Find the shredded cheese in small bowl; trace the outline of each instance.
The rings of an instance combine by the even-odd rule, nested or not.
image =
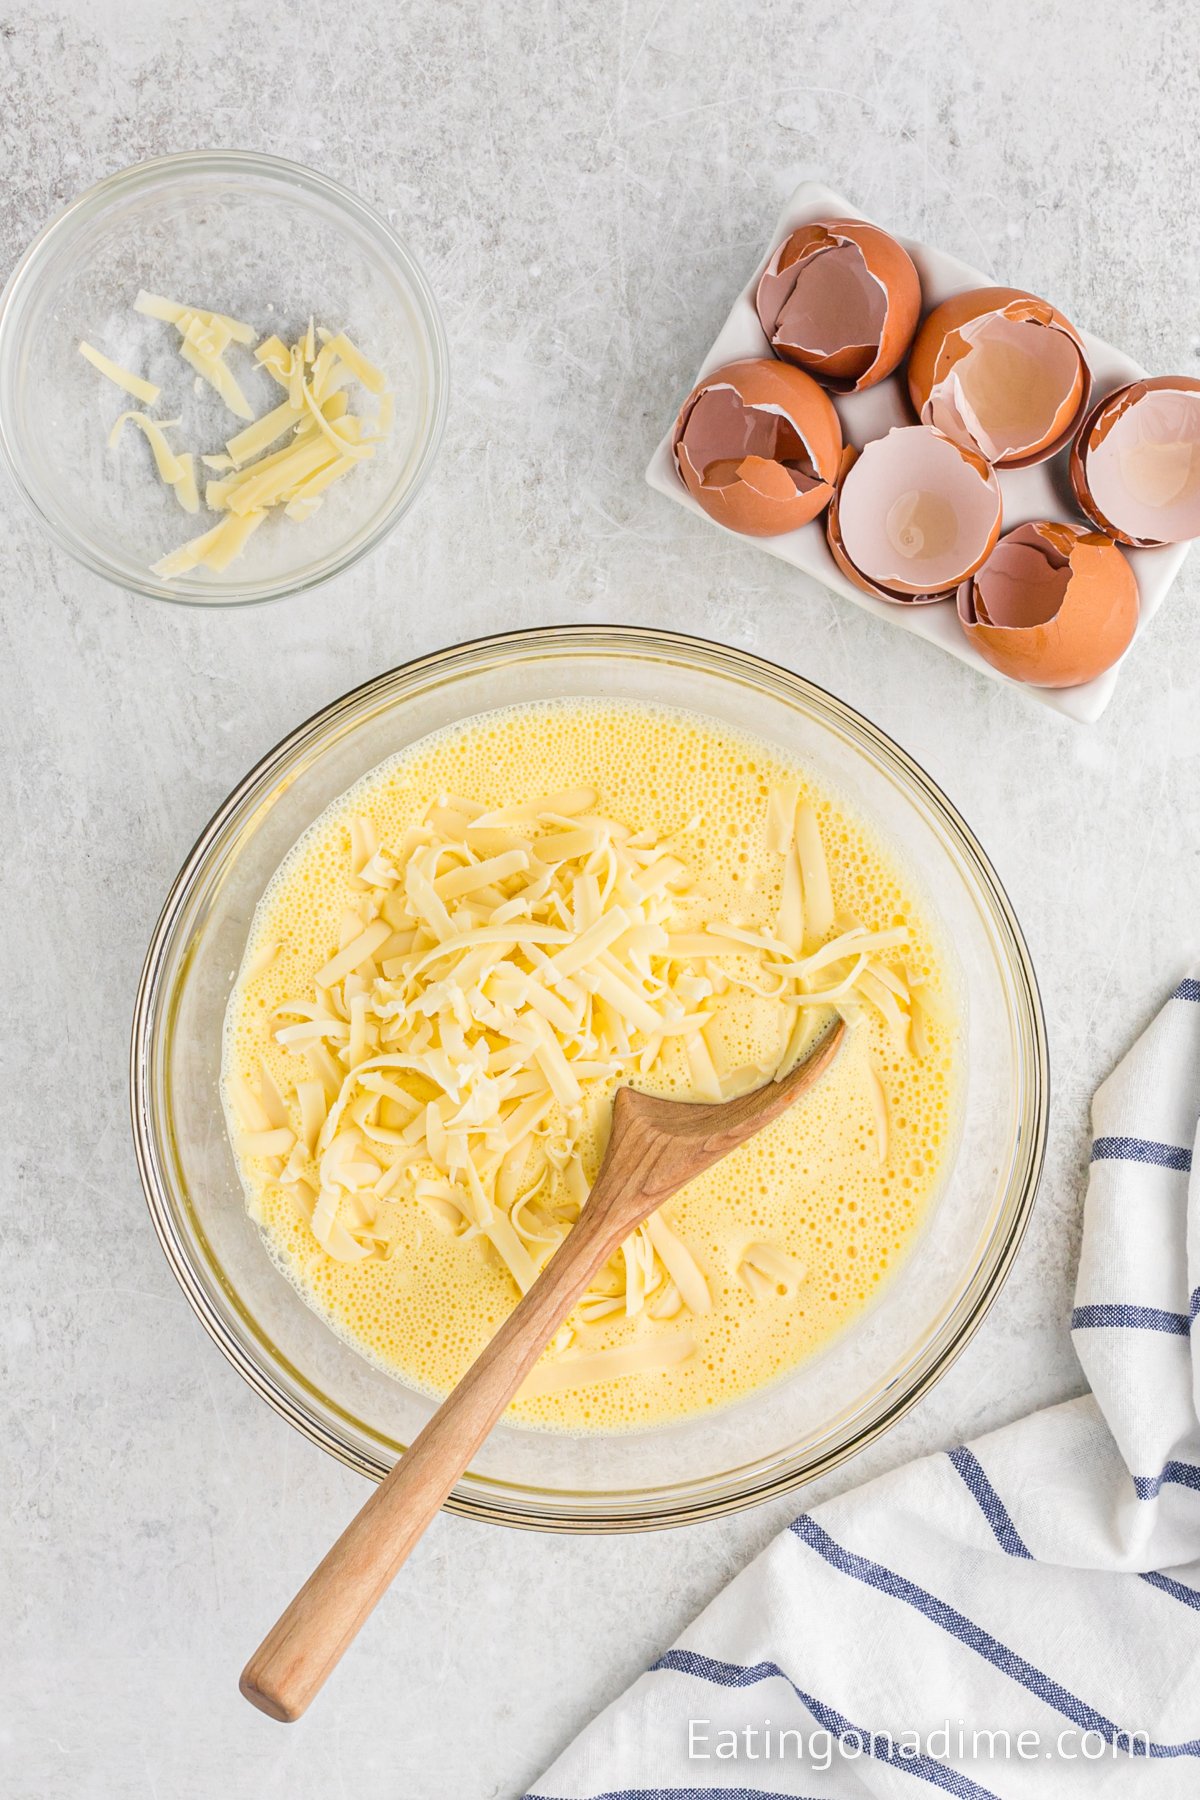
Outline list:
[[[16,480],[57,542],[96,572],[146,595],[203,604],[261,600],[300,591],[344,569],[373,547],[410,505],[434,455],[445,411],[445,343],[437,309],[419,267],[388,225],[350,192],[296,165],[240,152],[169,157],[125,171],[84,196],[46,228],[19,267],[0,305],[0,439]]]

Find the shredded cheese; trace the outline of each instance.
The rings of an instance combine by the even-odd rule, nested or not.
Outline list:
[[[294,431],[297,423],[296,413],[289,402],[285,402],[227,440],[228,467],[238,468],[271,446],[281,437]]]
[[[138,426],[150,445],[158,474],[165,484],[171,487],[184,510],[190,513],[198,512],[199,501],[193,456],[189,453],[176,453],[172,451],[165,435],[166,428],[179,425],[179,420],[157,421],[142,413],[127,411],[119,415],[109,435],[108,447],[116,449],[125,422],[131,422]]]
[[[747,1245],[738,1264],[738,1274],[743,1284],[755,1298],[761,1300],[773,1298],[792,1299],[805,1279],[806,1271],[797,1259],[775,1245],[760,1242]]]
[[[695,1341],[688,1335],[648,1339],[641,1343],[573,1355],[564,1355],[553,1361],[542,1360],[526,1379],[519,1391],[522,1398],[534,1398],[631,1376],[675,1367],[695,1354]]]
[[[176,496],[183,509],[190,514],[198,513],[200,503],[195,471],[195,459],[193,453],[180,453],[177,458],[181,473],[179,479],[172,484]]]
[[[478,1254],[496,1258],[524,1293],[579,1217],[599,1167],[615,1087],[670,1057],[696,1097],[719,1101],[786,1070],[835,1004],[874,1008],[907,1031],[914,1010],[907,973],[886,959],[909,941],[902,923],[875,930],[836,913],[817,820],[794,782],[768,796],[765,829],[772,849],[794,868],[804,910],[790,917],[786,872],[774,930],[704,917],[704,894],[670,846],[604,816],[597,792],[581,788],[490,811],[463,797],[439,795],[397,843],[381,843],[370,820],[356,816],[346,834],[352,897],[310,990],[279,1005],[270,1021],[275,1040],[298,1064],[290,1091],[242,1083],[229,1094],[246,1150],[283,1159],[278,1174],[330,1258],[358,1261],[387,1254],[384,1209],[408,1203]],[[710,1282],[696,1253],[660,1212],[628,1237],[581,1298],[563,1335],[523,1391],[542,1394],[669,1366],[692,1351],[678,1320],[711,1311]],[[777,1056],[762,1067],[743,1067],[723,1040],[722,996],[745,990],[777,1015]],[[804,1275],[796,1260],[766,1244],[748,1247],[737,1272],[755,1298],[795,1293]],[[638,1321],[636,1345],[589,1351],[588,1329],[619,1316]],[[301,343],[288,353],[288,368],[305,359]],[[232,513],[218,531],[244,523]],[[886,1107],[879,1143],[886,1156]]]
[[[185,544],[153,566],[153,572],[164,578],[170,578],[188,572],[202,564],[212,570],[221,572],[239,554],[246,540],[266,516],[263,510],[240,517],[231,517]]]
[[[807,932],[810,938],[820,943],[833,925],[834,911],[829,873],[816,816],[811,806],[805,803],[797,808],[795,819],[795,846],[802,874]]]
[[[136,424],[146,438],[151,449],[159,476],[167,485],[173,485],[182,479],[180,461],[167,442],[165,427],[179,425],[179,420],[155,421],[146,414],[127,410],[119,415],[109,435],[108,446],[111,450],[116,448],[126,421]]]
[[[216,391],[229,409],[238,417],[248,421],[253,421],[253,412],[232,371],[224,361],[212,331],[200,318],[190,316],[178,349],[180,355],[196,373]]]
[[[690,1251],[669,1227],[661,1212],[650,1217],[645,1224],[650,1241],[676,1286],[684,1303],[696,1314],[705,1314],[711,1311],[712,1303],[706,1280]]]
[[[387,387],[385,378],[378,368],[371,364],[343,333],[339,333],[324,347],[331,355],[332,360],[340,359],[367,390],[377,396],[383,395]],[[310,320],[308,347],[308,361],[313,362],[312,345],[312,325]]]
[[[154,384],[126,370],[85,341],[80,341],[78,348],[87,361],[108,379],[145,404],[155,404],[161,390]]]
[[[201,568],[220,574],[235,560],[269,509],[278,508],[292,523],[308,520],[322,504],[325,492],[360,463],[369,460],[393,426],[393,397],[383,374],[343,332],[333,334],[312,320],[290,348],[275,334],[264,339],[254,352],[255,359],[286,391],[286,399],[258,419],[225,356],[231,345],[251,347],[256,334],[252,326],[225,314],[139,290],[133,310],[176,328],[180,356],[195,373],[197,394],[206,382],[245,425],[220,451],[201,453],[200,463],[220,479],[204,482],[203,501],[210,510],[234,514],[156,562],[152,572],[168,580]],[[114,448],[125,423],[134,421],[149,441],[160,479],[171,488],[184,511],[197,514],[202,504],[194,454],[173,452],[164,429],[181,421],[157,421],[142,413],[126,412],[119,416],[108,441]],[[97,370],[146,405],[159,399],[159,387],[124,369],[84,340],[78,349]],[[373,421],[351,412],[345,385],[356,381],[376,403]]]
[[[243,345],[251,345],[255,335],[253,327],[235,320],[224,314],[204,311],[140,290],[134,302],[134,310],[144,315],[179,325],[180,321],[195,317],[211,328],[221,326],[228,334],[229,339]]]

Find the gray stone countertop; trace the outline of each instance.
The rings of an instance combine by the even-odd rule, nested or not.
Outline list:
[[[127,1129],[126,1037],[142,954],[167,886],[197,831],[237,778],[293,724],[352,685],[417,653],[494,630],[568,620],[656,623],[744,646],[814,677],[878,722],[932,772],[979,833],[1022,917],[1042,983],[1056,1075],[1049,1162],[1037,1213],[1012,1278],[977,1339],[932,1395],[872,1451],[828,1481],[829,1492],[1080,1389],[1066,1330],[1083,1193],[1090,1093],[1200,946],[1200,564],[1189,563],[1096,727],[1073,727],[669,505],[642,485],[641,470],[793,185],[822,176],[878,219],[1041,293],[1157,371],[1198,369],[1200,84],[1190,6],[928,0],[820,8],[770,0],[588,0],[578,5],[360,1],[354,8],[166,0],[13,0],[0,10],[0,267],[5,273],[51,211],[102,175],[155,152],[220,145],[275,150],[342,178],[390,216],[426,265],[448,321],[454,390],[444,448],[419,506],[382,550],[346,578],[281,607],[204,613],[128,598],[63,559],[7,487],[0,497],[0,681],[5,1129],[0,1188],[4,1441],[0,1527],[0,1787],[15,1800],[511,1800],[797,1509],[790,1501],[690,1530],[612,1539],[546,1538],[441,1518],[365,1632],[345,1677],[301,1726],[283,1732],[238,1699],[235,1675],[262,1627],[364,1496],[363,1484],[268,1412],[221,1359],[179,1294],[147,1223]]]

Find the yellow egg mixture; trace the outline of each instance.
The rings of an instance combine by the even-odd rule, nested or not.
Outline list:
[[[768,746],[700,716],[644,705],[571,701],[502,710],[430,737],[383,765],[325,812],[289,855],[260,903],[227,1014],[223,1091],[247,1201],[272,1255],[306,1301],[358,1353],[421,1391],[441,1397],[456,1383],[569,1227],[597,1170],[617,1080],[681,1098],[716,1098],[766,1079],[831,1012],[808,997],[829,993],[854,1027],[831,1071],[782,1119],[681,1192],[596,1281],[509,1411],[517,1423],[576,1432],[651,1426],[703,1413],[773,1381],[819,1350],[863,1312],[906,1255],[943,1178],[955,1131],[959,1038],[951,965],[928,907],[888,850],[839,799]],[[552,963],[572,933],[621,901],[629,930],[594,961],[561,976]],[[452,964],[443,941],[506,917],[543,919],[541,941],[514,949],[497,925]],[[790,845],[818,832],[828,881]],[[486,862],[490,890],[450,901]],[[458,911],[451,921],[409,858]],[[475,1098],[456,1083],[470,1055]],[[454,965],[464,973],[456,991],[439,979]]]

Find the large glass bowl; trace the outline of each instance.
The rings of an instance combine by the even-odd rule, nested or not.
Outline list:
[[[279,158],[239,150],[158,157],[111,175],[70,203],[42,230],[18,263],[0,299],[0,451],[17,486],[55,542],[96,574],[146,596],[205,606],[262,601],[298,593],[346,569],[380,542],[411,505],[432,464],[447,410],[447,354],[440,314],[421,267],[392,227],[356,194],[316,172]],[[385,373],[395,396],[392,432],[304,524],[269,516],[227,571],[161,579],[150,565],[218,521],[220,514],[187,515],[155,473],[148,447],[131,426],[112,449],[108,432],[122,411],[141,405],[98,373],[77,351],[82,338],[162,388],[153,416],[181,418],[175,449],[217,453],[240,423],[181,360],[173,327],[132,311],[138,288],[232,315],[293,342],[309,321],[346,332]],[[226,355],[257,416],[278,405],[280,391],[245,349],[234,346]]]
[[[976,1330],[1010,1268],[1032,1206],[1043,1157],[1049,1092],[1046,1041],[1036,982],[1019,928],[994,872],[967,826],[926,774],[876,727],[810,682],[745,653],[681,636],[631,628],[578,627],[516,633],[449,649],[379,677],[333,704],[283,741],[240,783],[206,828],[173,885],[150,946],[138,995],[131,1050],[133,1128],[141,1176],[160,1242],[193,1308],[228,1359],[263,1398],[317,1443],[369,1477],[381,1478],[431,1414],[431,1402],[361,1360],[322,1324],[273,1265],[245,1208],[218,1096],[223,1015],[257,901],[286,852],[323,809],[373,766],[431,731],[505,704],[575,697],[643,700],[685,707],[754,734],[805,760],[885,837],[932,901],[955,949],[965,1000],[966,1082],[957,1152],[933,1212],[913,1251],[870,1310],[825,1351],[776,1385],[703,1420],[624,1435],[577,1438],[500,1425],[450,1499],[453,1510],[515,1525],[576,1531],[665,1527],[743,1507],[823,1473],[877,1437],[927,1391]]]

